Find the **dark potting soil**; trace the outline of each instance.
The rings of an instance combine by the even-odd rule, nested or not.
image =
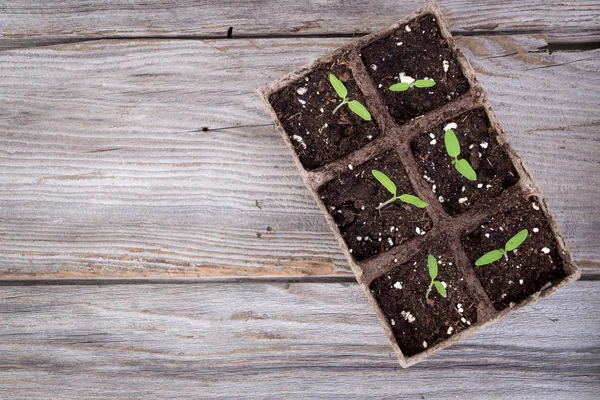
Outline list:
[[[477,277],[493,303],[495,308],[499,310],[505,309],[512,303],[517,303],[538,291],[547,284],[560,280],[566,276],[563,266],[562,258],[555,241],[555,236],[550,226],[548,219],[536,201],[520,201],[506,213],[492,217],[461,239],[467,255],[471,262]],[[529,237],[515,250],[507,254],[507,258],[503,258],[491,264],[475,267],[475,261],[484,254],[492,250],[504,248],[506,241],[523,229],[528,229]]]
[[[320,196],[339,229],[354,258],[360,261],[392,248],[412,238],[423,236],[433,225],[425,209],[418,208],[398,200],[378,210],[378,205],[393,197],[373,176],[371,172],[374,168],[387,175],[397,186],[397,194],[415,194],[399,156],[392,150],[379,155],[359,166],[349,166],[350,170],[322,186],[319,190]]]
[[[454,257],[443,240],[429,243],[408,261],[397,265],[387,273],[375,279],[370,285],[370,289],[391,327],[397,343],[405,356],[413,356],[459,332],[467,328],[477,320],[477,304],[456,264]],[[427,257],[428,253],[434,255],[438,262],[438,275],[436,279],[446,285],[447,298],[442,297],[433,286],[427,301],[425,298],[428,287],[431,281],[428,270]]]
[[[428,182],[446,212],[450,215],[456,215],[467,211],[476,205],[490,206],[494,204],[496,198],[506,189],[516,184],[518,180],[518,175],[504,147],[499,145],[496,139],[497,133],[491,126],[485,110],[481,108],[463,114],[416,137],[411,143],[411,149],[420,168],[424,180]],[[453,122],[458,126],[453,129],[459,141],[461,150],[459,158],[467,159],[477,174],[477,181],[471,181],[460,174],[452,164],[452,158],[447,154],[444,142],[445,126]]]
[[[417,117],[448,103],[468,91],[469,84],[463,73],[454,51],[449,48],[448,43],[442,36],[434,15],[427,14],[403,25],[389,36],[376,41],[361,50],[361,57],[370,75],[383,98],[390,113],[398,123],[402,124],[411,119]],[[416,80],[428,78],[435,80],[436,86],[429,88],[418,88],[414,87],[402,92],[393,92],[389,90],[390,85],[400,82],[401,74]]]
[[[347,105],[342,106],[334,115],[334,110],[342,101],[329,82],[329,74],[332,73],[343,82],[348,91],[348,97],[352,100],[356,100],[368,108],[361,91],[357,85],[347,64],[342,59],[329,64],[321,65],[307,75],[271,95],[269,99],[281,124],[290,138],[304,168],[308,170],[316,169],[356,150],[373,140],[380,132],[373,116],[371,121],[366,121],[351,111]]]

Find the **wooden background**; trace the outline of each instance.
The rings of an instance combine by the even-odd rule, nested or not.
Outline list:
[[[578,264],[583,268],[582,280],[415,367],[400,371],[383,333],[354,280],[332,234],[297,174],[292,160],[255,93],[255,88],[332,50],[356,36],[386,26],[425,3],[419,0],[393,1],[173,1],[149,0],[142,3],[109,0],[44,2],[17,0],[0,2],[0,398],[273,398],[436,398],[596,398],[600,385],[600,324],[598,317],[600,282],[600,2],[531,0],[439,1],[460,46],[475,67],[501,123],[542,189]]]

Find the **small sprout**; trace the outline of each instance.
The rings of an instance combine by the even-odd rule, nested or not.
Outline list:
[[[431,291],[434,285],[438,292],[442,297],[446,297],[447,294],[444,285],[439,281],[435,279],[438,274],[438,265],[437,261],[433,255],[428,254],[428,268],[431,279],[428,289],[426,293],[425,298],[427,300]]]
[[[446,150],[449,156],[453,158],[452,163],[455,167],[458,172],[462,175],[469,180],[474,181],[477,179],[476,173],[466,159],[459,159],[458,157],[461,151],[459,142],[453,130],[451,129],[446,129],[444,138]]]
[[[343,83],[334,75],[330,73],[329,77],[329,81],[337,94],[343,101],[334,109],[333,114],[335,114],[343,105],[347,104],[351,111],[366,121],[370,121],[372,119],[371,115],[364,105],[356,100],[351,100],[347,97],[348,93],[347,89]]]
[[[507,252],[512,251],[519,247],[528,237],[528,230],[524,229],[519,232],[507,241],[504,248],[493,250],[485,254],[476,260],[475,265],[480,266],[490,264],[500,260],[503,256],[508,259]]]
[[[377,170],[371,170],[373,176],[391,193],[393,197],[378,206],[377,209],[380,209],[386,205],[395,201],[399,200],[405,203],[410,204],[416,207],[420,208],[424,208],[428,206],[428,204],[416,196],[407,194],[403,194],[397,197],[397,188],[394,182],[390,180],[390,178],[383,173]]]
[[[389,90],[395,92],[400,92],[405,91],[412,87],[423,88],[427,88],[432,87],[436,85],[435,81],[431,79],[424,79],[422,80],[418,80],[410,82],[401,82],[394,84],[389,87]]]

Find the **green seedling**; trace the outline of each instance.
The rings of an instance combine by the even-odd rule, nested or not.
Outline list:
[[[485,254],[476,260],[475,265],[480,266],[491,264],[499,260],[504,256],[507,261],[508,259],[507,252],[514,250],[520,246],[528,237],[528,230],[524,229],[519,232],[507,241],[504,248],[493,250]]]
[[[342,103],[340,103],[333,111],[334,115],[343,105],[347,104],[351,111],[360,117],[364,120],[369,121],[372,119],[371,115],[364,105],[356,100],[351,100],[347,97],[348,93],[347,89],[343,83],[334,75],[330,73],[329,80],[331,84],[338,96],[342,99]]]
[[[410,204],[416,207],[420,208],[424,208],[428,206],[428,204],[416,196],[407,194],[402,194],[399,196],[397,196],[397,188],[394,182],[387,176],[383,173],[377,170],[371,170],[373,176],[391,193],[393,197],[381,204],[376,208],[379,210],[386,205],[399,200],[405,203]]]
[[[438,292],[442,297],[446,297],[447,293],[445,288],[441,281],[436,280],[438,273],[438,266],[436,258],[432,255],[428,253],[428,268],[431,279],[428,289],[426,293],[425,298],[427,300],[431,291],[434,286]]]
[[[432,87],[436,85],[435,81],[431,79],[415,80],[409,77],[401,77],[401,82],[391,85],[389,88],[390,91],[399,92],[405,91],[412,87],[423,88],[428,88]]]
[[[458,157],[461,151],[459,142],[453,130],[448,128],[445,132],[445,136],[444,138],[446,150],[449,156],[453,158],[452,163],[455,167],[458,172],[462,175],[469,180],[474,181],[477,179],[476,173],[471,166],[469,162],[465,159],[459,159]]]

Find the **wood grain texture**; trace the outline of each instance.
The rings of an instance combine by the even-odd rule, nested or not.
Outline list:
[[[589,311],[600,302],[599,282],[577,282],[532,307],[524,309],[418,365],[405,370],[399,368],[380,326],[357,284],[233,284],[37,287],[0,287],[0,396],[13,399],[180,398],[215,398],[265,399],[274,396],[299,399],[332,398],[470,398],[511,399],[518,398],[585,399],[597,398],[600,357],[599,319]]]
[[[35,46],[101,38],[186,37],[191,38],[226,37],[228,29],[232,27],[234,37],[246,36],[359,34],[371,32],[388,25],[427,3],[425,0],[379,1],[375,4],[359,0],[341,1],[300,1],[278,0],[274,1],[256,0],[239,2],[230,0],[179,1],[149,0],[142,3],[113,0],[83,1],[66,0],[49,3],[32,0],[0,1],[0,49]],[[479,1],[476,8],[470,0],[440,0],[439,5],[449,18],[455,34],[471,34],[475,32],[518,33],[547,33],[553,41],[578,40],[591,41],[600,39],[600,2],[596,0],[549,2],[542,0],[493,0]]]
[[[345,43],[348,39],[305,38],[289,39],[174,41],[131,40],[94,42],[0,52],[0,214],[0,274],[2,279],[47,278],[266,276],[292,276],[349,274],[348,266],[320,213],[303,186],[291,158],[254,91],[256,87]],[[600,77],[597,73],[600,52],[570,53],[530,53],[546,42],[539,36],[463,37],[459,42],[477,69],[492,103],[511,140],[542,187],[564,233],[576,261],[600,262],[597,228],[600,224],[600,161],[600,139],[597,134]]]

